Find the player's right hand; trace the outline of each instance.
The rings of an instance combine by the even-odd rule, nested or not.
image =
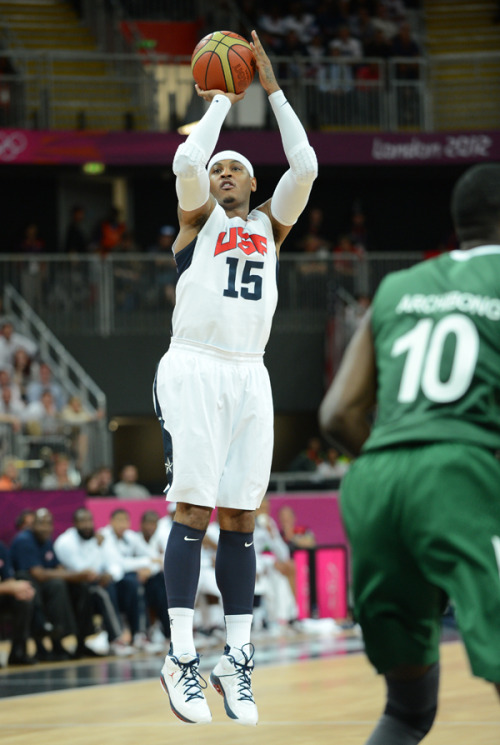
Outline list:
[[[195,88],[198,95],[206,101],[211,102],[213,98],[217,95],[223,95],[228,97],[232,104],[233,104],[243,99],[245,95],[245,91],[239,94],[226,92],[221,90],[214,89],[210,90],[204,90],[199,87],[198,84],[195,84]]]

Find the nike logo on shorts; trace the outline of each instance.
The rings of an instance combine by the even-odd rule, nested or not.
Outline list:
[[[193,538],[186,536],[184,536],[184,540],[187,541],[198,541],[201,539],[199,538]]]
[[[245,542],[245,547],[249,547],[253,545],[253,541],[249,543]]]

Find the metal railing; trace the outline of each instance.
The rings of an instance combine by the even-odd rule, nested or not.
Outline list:
[[[34,260],[18,254],[0,254],[0,288],[10,285],[15,289],[7,291],[7,305],[14,292],[30,305],[56,336],[66,335],[99,336],[141,334],[169,334],[177,274],[171,258],[138,253],[124,255],[111,253],[105,260],[96,255],[64,256],[57,254],[39,254]],[[407,268],[423,258],[421,254],[368,253],[362,256],[350,254],[289,254],[282,252],[280,257],[279,300],[274,325],[284,331],[324,329],[327,321],[359,296],[372,296],[381,280],[389,271]]]
[[[48,364],[54,377],[62,386],[68,396],[77,396],[82,402],[83,408],[94,415],[93,419],[74,428],[61,422],[59,431],[52,442],[42,433],[30,432],[24,429],[20,432],[9,427],[7,432],[0,432],[0,436],[7,437],[7,445],[11,453],[19,459],[36,464],[27,468],[35,468],[30,477],[30,483],[35,483],[42,467],[48,465],[39,453],[44,449],[64,451],[71,457],[79,458],[82,472],[88,473],[103,463],[111,461],[111,440],[106,421],[106,395],[59,341],[54,333],[41,318],[44,314],[43,302],[39,309],[40,315],[36,314],[28,302],[8,280],[2,282],[4,309],[19,331],[37,343],[39,359]],[[81,448],[79,453],[75,452],[77,445]],[[29,287],[25,284],[24,289],[29,292]]]
[[[4,55],[16,73],[3,76],[0,81],[5,103],[0,103],[2,126],[48,129],[122,129],[166,130],[173,121],[184,122],[189,114],[188,107],[193,95],[193,86],[188,57],[175,58],[151,54],[144,58],[130,53],[78,52],[42,50],[8,50]],[[372,58],[356,61],[324,57],[312,63],[308,57],[281,57],[274,60],[278,79],[307,128],[325,128],[395,130],[408,127],[426,129],[431,117],[428,111],[426,90],[427,63],[421,58],[411,61],[417,71],[415,79],[401,79],[399,57],[388,61]],[[267,107],[263,89],[256,83],[259,95],[246,98],[236,109],[230,126],[270,128],[276,125]]]
[[[273,59],[278,79],[306,128],[378,131],[453,129],[495,129],[500,127],[500,56],[499,52],[436,56],[431,58],[412,58],[408,70],[408,58],[368,58],[359,60],[325,57],[313,61],[305,57],[277,57]],[[66,129],[100,128],[117,130],[134,129],[164,131],[192,118],[192,104],[198,103],[198,114],[203,112],[203,101],[193,97],[193,82],[188,57],[163,56],[152,53],[144,57],[128,53],[10,50],[4,53],[15,72],[0,77],[0,126]],[[267,106],[263,89],[256,82],[228,119],[231,128],[272,128],[276,126]]]
[[[125,53],[110,54],[106,53],[41,50],[17,50],[3,53],[16,73],[0,77],[0,89],[4,91],[5,104],[0,106],[5,126],[14,126],[29,129],[138,129],[155,130],[158,125],[156,79],[139,63],[136,55]]]

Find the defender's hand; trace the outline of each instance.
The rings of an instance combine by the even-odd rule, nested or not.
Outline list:
[[[254,29],[251,33],[253,41],[250,44],[255,56],[260,82],[268,96],[280,89],[280,87],[277,82],[271,62],[263,47],[255,30]]]

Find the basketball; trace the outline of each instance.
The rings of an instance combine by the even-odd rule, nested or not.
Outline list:
[[[201,89],[206,90],[216,89],[231,93],[241,94],[252,82],[256,68],[255,58],[249,43],[241,36],[231,31],[216,31],[205,36],[196,46],[192,54],[191,63],[192,74],[195,81]]]

